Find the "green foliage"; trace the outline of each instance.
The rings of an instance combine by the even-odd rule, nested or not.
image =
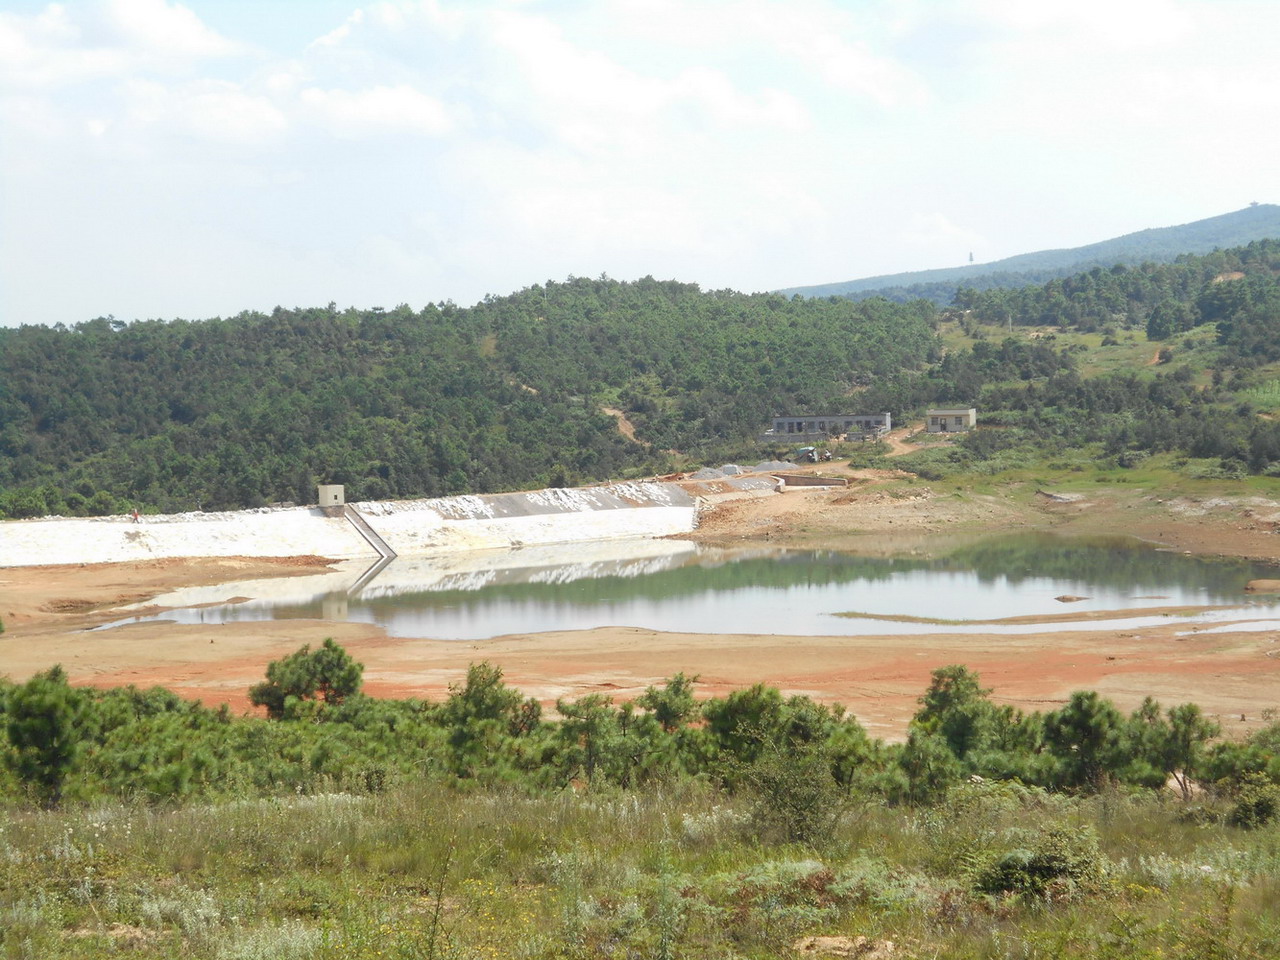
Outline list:
[[[570,779],[580,779],[590,784],[601,778],[616,779],[616,772],[603,768],[608,761],[618,756],[617,743],[620,733],[616,713],[612,706],[612,699],[599,694],[591,694],[574,701],[557,700],[557,710],[562,718],[558,733],[562,745],[561,758]]]
[[[681,728],[698,714],[698,705],[693,693],[693,687],[699,681],[699,676],[687,677],[682,673],[676,673],[661,690],[652,686],[648,687],[643,695],[636,700],[637,705],[651,712],[665,733],[671,733]]]
[[[1038,753],[1041,746],[1041,718],[1027,717],[1009,707],[998,707],[988,700],[989,690],[981,688],[977,675],[960,664],[934,670],[929,689],[921,700],[922,707],[912,720],[912,733],[903,756],[903,766],[908,772],[912,798],[937,797],[960,775],[1041,781],[1042,775]],[[955,762],[940,753],[939,747],[945,747]]]
[[[899,764],[906,778],[906,788],[902,797],[905,802],[918,805],[928,805],[939,801],[963,775],[963,766],[942,736],[914,728],[909,734],[907,742],[901,752]]]
[[[1219,734],[1219,725],[1208,720],[1195,704],[1182,704],[1162,713],[1160,705],[1149,697],[1128,719],[1094,692],[1077,692],[1061,710],[1044,715],[1029,715],[991,703],[977,676],[961,665],[935,669],[899,761],[907,781],[902,797],[913,803],[934,803],[962,777],[1008,780],[1082,792],[1094,792],[1114,782],[1159,790],[1172,778],[1187,800],[1192,795],[1192,780],[1201,778],[1214,769],[1207,743]]]
[[[903,457],[896,462],[928,479],[1018,470],[1032,461],[1073,451],[1098,452],[1120,468],[1132,468],[1152,453],[1174,452],[1203,461],[1201,476],[1226,479],[1280,471],[1280,423],[1256,416],[1253,404],[1269,404],[1266,385],[1254,387],[1250,371],[1280,358],[1276,326],[1280,319],[1280,240],[1260,240],[1236,249],[1183,257],[1171,264],[1094,270],[1018,290],[963,291],[949,315],[973,335],[997,326],[1004,336],[1000,346],[981,338],[968,349],[953,349],[935,366],[871,384],[862,398],[873,408],[919,411],[928,404],[965,402],[981,409],[981,424],[1002,429],[975,431],[950,448]],[[1087,349],[1081,335],[1143,326],[1161,342],[1158,371],[1143,363],[1091,378],[1079,374],[1078,352]],[[1002,333],[1016,326],[1055,326],[1076,335],[1070,347],[1051,335],[1021,342]],[[1199,333],[1213,331],[1212,341]]]
[[[1039,898],[1050,897],[1056,900],[1072,899],[1082,894],[1098,892],[1105,885],[1111,866],[1100,850],[1097,835],[1089,830],[1052,829],[1031,838],[1029,845],[1007,851],[978,872],[976,887],[984,893],[1010,893]]]
[[[178,957],[374,960],[389,957],[774,957],[788,955],[801,936],[840,936],[851,954],[892,955],[961,958],[1020,956],[1080,960],[1274,958],[1275,838],[1215,824],[1185,830],[1164,802],[1140,797],[1125,809],[1136,823],[1114,824],[1115,807],[1008,786],[961,786],[942,807],[927,811],[870,805],[841,820],[819,854],[771,832],[725,830],[711,843],[681,838],[672,823],[748,822],[755,801],[691,785],[639,791],[534,792],[467,784],[462,790],[421,776],[374,796],[329,792],[151,806],[104,801],[52,811],[7,810],[0,889],[0,956],[103,959],[124,954],[144,960]]]
[[[1130,758],[1126,750],[1123,717],[1113,705],[1092,691],[1079,691],[1073,694],[1065,707],[1046,716],[1044,726],[1045,748],[1055,762],[1053,773],[1054,785],[1069,788],[1099,788],[1118,774]]]
[[[772,742],[742,773],[742,782],[752,800],[752,820],[761,836],[777,841],[798,843],[819,847],[830,843],[848,806],[848,796],[840,788],[833,775],[831,758],[823,748],[812,746],[787,751]]]
[[[311,503],[316,482],[344,483],[349,500],[476,493],[669,472],[669,449],[695,453],[740,447],[755,436],[775,410],[835,407],[856,384],[919,366],[938,354],[931,305],[790,300],[775,294],[745,295],[647,278],[632,283],[571,277],[463,308],[447,303],[391,310],[283,309],[222,319],[119,324],[100,319],[65,329],[40,327],[0,328],[0,517],[123,512],[136,502],[164,511],[249,507],[284,501]],[[622,435],[602,406],[621,407],[636,428],[638,443]]]
[[[1172,708],[1162,717],[1157,703],[1149,697],[1130,719],[1128,738],[1129,743],[1131,780],[1139,780],[1148,786],[1159,787],[1172,776],[1186,800],[1190,800],[1192,793],[1191,780],[1200,778],[1206,765],[1208,742],[1220,734],[1220,725],[1206,718],[1196,704],[1183,704]]]
[[[1015,937],[1019,954],[1064,958],[1272,957],[1280,943],[1273,912],[1280,859],[1267,817],[1274,816],[1280,724],[1259,731],[1243,743],[1203,750],[1208,723],[1188,704],[1166,711],[1150,700],[1127,718],[1096,698],[1077,694],[1054,725],[994,708],[977,675],[956,665],[936,671],[904,747],[876,742],[846,713],[762,687],[707,701],[705,731],[686,709],[691,680],[677,676],[647,692],[645,707],[596,695],[559,703],[560,719],[537,718],[492,664],[474,664],[440,705],[349,695],[326,706],[319,696],[276,721],[206,709],[159,689],[70,690],[56,673],[0,687],[6,720],[0,750],[17,758],[12,716],[71,719],[75,758],[63,771],[60,810],[33,810],[36,788],[0,779],[6,811],[0,830],[0,955],[66,957],[264,956],[369,959],[390,956],[776,956],[814,932],[885,940],[931,956],[1001,956]],[[1210,774],[1233,763],[1239,777],[1216,789],[1245,816],[1193,819],[1164,791],[1142,789],[1151,770],[1176,764]],[[1068,789],[1050,739],[1115,723],[1124,750],[1104,761],[1102,779],[1128,788],[1095,794],[1091,777]],[[1027,772],[998,781],[973,775],[974,765]],[[669,693],[669,723],[657,719]]]
[[[10,689],[4,711],[6,733],[11,750],[7,758],[9,765],[21,783],[25,785],[39,801],[49,806],[56,806],[62,798],[64,782],[76,763],[81,751],[80,717],[82,705],[80,696],[68,686],[65,673],[59,665],[35,675],[24,684]]]
[[[249,697],[253,705],[265,707],[270,718],[279,719],[299,710],[301,702],[312,701],[329,706],[340,705],[348,698],[358,694],[361,685],[363,668],[330,638],[326,638],[319,649],[312,652],[309,645],[281,660],[268,664],[266,681],[250,688]]]
[[[1218,729],[1189,703],[1164,711],[1150,699],[1127,718],[1095,693],[1076,693],[1063,709],[1043,716],[992,704],[977,675],[959,665],[936,670],[904,745],[874,739],[844,710],[760,685],[713,699],[692,707],[692,679],[680,674],[622,705],[601,694],[557,701],[557,719],[543,719],[539,704],[504,684],[500,667],[475,663],[443,703],[379,700],[358,694],[361,667],[331,640],[270,664],[267,682],[253,689],[271,718],[233,717],[227,709],[209,710],[159,689],[71,690],[59,670],[38,676],[24,685],[0,684],[6,735],[4,792],[53,803],[62,797],[125,796],[153,802],[215,796],[343,789],[377,794],[425,774],[481,784],[507,783],[529,789],[639,790],[653,784],[708,782],[754,798],[753,821],[760,833],[812,844],[824,843],[849,798],[864,798],[916,806],[950,804],[963,784],[1013,783],[1086,796],[1116,783],[1128,789],[1162,790],[1171,777],[1189,799],[1193,781],[1218,783],[1215,794],[1238,804],[1240,826],[1265,821],[1280,774],[1280,724],[1239,743],[1208,744]]]
[[[986,734],[985,728],[991,721],[991,703],[986,699],[991,690],[980,688],[977,675],[961,665],[952,665],[932,671],[930,689],[921,699],[922,709],[914,716],[913,724],[925,732],[939,734],[954,755],[962,759],[982,742]]]
[[[317,480],[345,483],[350,500],[484,492],[667,472],[678,464],[758,451],[754,437],[774,412],[844,408],[853,394],[863,409],[892,411],[899,423],[933,404],[974,404],[984,426],[942,452],[923,452],[897,461],[927,478],[1004,472],[1071,449],[1131,469],[1145,454],[1174,452],[1210,463],[1221,478],[1280,471],[1280,422],[1258,418],[1248,403],[1255,368],[1280,359],[1280,240],[1262,240],[1168,263],[1096,267],[1020,289],[961,290],[949,315],[975,335],[997,327],[1002,333],[944,353],[936,336],[937,310],[929,304],[735,294],[645,278],[633,283],[577,278],[540,285],[464,308],[445,303],[414,311],[299,309],[196,322],[114,324],[102,318],[68,329],[0,328],[0,518],[121,513],[138,504],[165,511],[311,502]],[[1012,329],[1047,325],[1112,341],[1145,328],[1171,362],[1092,377],[1080,376],[1079,343],[1008,336]],[[624,410],[640,443],[623,436],[605,407]]]
[[[1234,332],[1237,322],[1252,323],[1274,292],[1276,263],[1280,255],[1280,243],[1273,239],[1260,239],[1233,248],[1179,257],[1171,262],[1087,269],[1037,285],[1024,284],[1018,289],[960,290],[955,303],[978,322],[1002,326],[1008,323],[1094,331],[1119,327],[1145,327],[1151,340],[1162,340],[1204,323],[1226,323]]]
[[[440,708],[438,720],[448,732],[448,741],[451,748],[450,768],[459,776],[475,776],[483,770],[513,762],[510,740],[536,733],[541,722],[541,708],[537,701],[522,699],[521,694],[502,683],[502,669],[485,662],[469,666],[464,685],[450,685],[450,696]]]
[[[703,712],[711,742],[718,754],[738,762],[749,763],[757,759],[765,744],[780,738],[783,724],[784,703],[780,691],[757,683],[750,688],[731,692],[725,699],[715,698],[704,703]]]
[[[1235,802],[1228,815],[1227,822],[1234,826],[1250,829],[1255,829],[1280,820],[1280,785],[1261,774],[1251,773],[1245,775],[1235,790]]]

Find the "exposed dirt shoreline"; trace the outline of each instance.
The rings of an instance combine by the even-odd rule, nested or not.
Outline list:
[[[933,668],[962,662],[979,671],[996,699],[1027,709],[1053,709],[1077,689],[1096,689],[1129,710],[1150,694],[1166,705],[1192,700],[1222,720],[1226,734],[1237,737],[1266,722],[1280,706],[1280,643],[1272,632],[1187,632],[1186,625],[1037,632],[1038,623],[1093,619],[1066,612],[1021,620],[1026,632],[988,636],[950,633],[942,623],[929,635],[903,637],[704,635],[620,627],[512,636],[477,642],[392,639],[370,624],[299,620],[212,625],[137,624],[102,632],[85,632],[119,616],[115,609],[183,586],[315,572],[324,558],[201,559],[0,569],[0,672],[17,681],[59,662],[76,685],[161,685],[202,701],[247,711],[246,688],[261,679],[268,662],[331,635],[365,665],[365,689],[373,695],[439,698],[479,659],[501,665],[509,682],[545,702],[601,691],[624,700],[678,672],[700,675],[704,697],[761,682],[848,706],[877,736],[900,737]],[[1108,490],[1064,501],[1023,489],[992,497],[920,483],[889,483],[895,474],[823,466],[850,479],[851,487],[725,502],[707,514],[694,538],[708,543],[741,544],[754,541],[882,555],[932,554],[991,533],[1042,529],[1077,535],[1125,533],[1193,553],[1280,561],[1280,536],[1270,514],[1280,508],[1250,500],[1172,500],[1139,490]]]

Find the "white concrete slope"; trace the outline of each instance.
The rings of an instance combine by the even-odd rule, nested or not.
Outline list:
[[[354,505],[374,529],[398,554],[411,556],[529,545],[659,536],[691,531],[696,523],[696,500],[674,483],[615,483],[599,487],[394,502],[367,502]],[[160,558],[242,556],[262,557],[315,555],[335,559],[374,557],[376,553],[345,517],[327,517],[320,509],[302,507],[158,516],[91,518],[52,518],[0,522],[0,567],[135,561]]]
[[[695,524],[696,500],[674,483],[620,483],[596,487],[411,501],[358,503],[354,505],[398,555],[417,555],[572,542],[660,536],[691,531]]]

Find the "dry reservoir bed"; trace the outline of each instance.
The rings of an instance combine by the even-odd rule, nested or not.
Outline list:
[[[1167,705],[1192,700],[1222,720],[1227,735],[1239,736],[1273,718],[1280,707],[1280,643],[1271,631],[1189,631],[1181,623],[1154,627],[1041,631],[1031,621],[1018,633],[958,635],[944,628],[913,636],[774,636],[745,633],[701,634],[622,627],[517,635],[472,642],[390,639],[372,624],[296,620],[212,625],[141,624],[92,633],[86,629],[118,618],[117,608],[185,586],[314,573],[328,561],[307,558],[164,560],[0,569],[0,615],[8,630],[0,636],[0,671],[15,681],[60,662],[77,685],[161,685],[211,704],[227,702],[237,711],[248,709],[246,689],[262,678],[267,662],[331,635],[365,665],[365,691],[376,696],[442,697],[473,661],[488,660],[502,667],[509,682],[547,703],[600,691],[624,700],[678,672],[700,675],[703,697],[762,682],[825,701],[844,703],[878,736],[901,737],[934,668],[960,662],[978,671],[997,699],[1030,710],[1055,708],[1076,689],[1096,689],[1129,710],[1150,694]],[[1065,516],[1029,513],[997,500],[971,502],[967,514],[931,500],[876,502],[873,489],[862,494],[815,494],[725,505],[732,509],[705,524],[699,536],[723,542],[789,539],[810,545],[817,530],[826,544],[851,549],[888,549],[887,534],[893,531],[896,549],[936,537],[938,528],[983,531],[997,526],[1046,524],[1078,533],[1115,528],[1115,510]],[[1274,535],[1214,518],[1160,516],[1130,519],[1128,529],[1196,550],[1275,558]]]

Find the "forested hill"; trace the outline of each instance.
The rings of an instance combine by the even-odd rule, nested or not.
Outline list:
[[[934,309],[928,304],[793,300],[774,294],[746,295],[648,278],[632,283],[571,278],[462,308],[449,303],[390,310],[282,309],[215,320],[123,323],[104,317],[68,328],[32,326],[0,330],[0,517],[123,512],[133,505],[166,511],[246,507],[277,501],[314,502],[316,481],[345,483],[351,499],[428,496],[569,484],[665,472],[678,452],[695,455],[751,439],[776,411],[836,409],[853,387],[937,358]],[[627,439],[606,409],[622,409],[636,428],[636,440]]]
[[[1216,323],[1221,365],[1249,368],[1280,359],[1280,339],[1275,336],[1280,315],[1280,240],[1265,240],[1201,256],[1185,256],[1170,264],[1147,264],[1133,270],[1120,265],[1105,270],[1097,267],[1080,274],[1014,290],[996,289],[980,291],[962,287],[956,294],[956,307],[979,323],[1053,326],[1085,332],[1141,326],[1151,341],[1160,341],[1207,323]]]
[[[1178,226],[1149,229],[1077,248],[1042,251],[1020,255],[989,263],[872,277],[864,279],[786,289],[781,294],[809,297],[843,296],[858,299],[880,295],[899,302],[923,297],[943,306],[950,304],[958,287],[978,290],[1019,288],[1089,270],[1095,266],[1110,267],[1119,264],[1168,263],[1185,254],[1200,254],[1244,245],[1255,240],[1280,237],[1280,205],[1256,204],[1242,210]]]

